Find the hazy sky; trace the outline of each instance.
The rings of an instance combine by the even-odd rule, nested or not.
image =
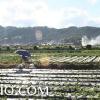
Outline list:
[[[58,28],[62,28],[70,26],[96,26],[100,27],[100,0],[0,0],[0,25],[7,26],[19,26],[23,27],[32,26],[45,26]]]

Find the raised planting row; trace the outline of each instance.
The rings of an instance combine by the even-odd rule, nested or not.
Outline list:
[[[96,56],[85,56],[77,57],[79,56],[75,56],[71,57],[50,57],[49,60],[51,62],[63,62],[74,63],[72,62],[80,63],[84,63],[95,62],[97,62],[95,63],[100,62],[100,57]]]
[[[17,69],[1,69],[0,72],[0,83],[3,87],[3,90],[5,90],[6,87],[13,87],[14,89],[14,93],[13,95],[11,94],[12,90],[10,89],[7,90],[8,94],[7,96],[5,92],[5,91],[2,92],[5,93],[1,95],[2,99],[3,97],[7,98],[33,98],[37,100],[39,99],[44,100],[65,100],[68,98],[73,98],[73,100],[84,99],[99,98],[100,96],[100,70],[60,70],[42,69],[25,69],[21,70]],[[44,94],[40,95],[39,93],[35,93],[34,95],[29,95],[25,90],[30,87],[30,93],[33,93],[32,88],[32,87],[36,88],[37,92],[39,89],[37,88],[41,87],[41,89],[47,89],[48,90],[48,94],[45,94],[46,90],[45,90]],[[21,87],[23,87],[22,92],[25,95],[21,95],[18,93],[18,89]],[[0,94],[2,89],[0,86]],[[44,90],[42,92],[43,93]],[[42,91],[38,91],[40,92]],[[24,100],[26,99],[22,99]]]
[[[62,56],[64,57],[48,57],[43,60],[44,59],[40,60],[42,59],[35,61],[36,62],[35,65],[37,68],[44,68],[59,69],[79,69],[77,70],[82,69],[100,69],[100,57],[98,56],[83,56],[77,57],[79,56],[72,56],[66,57]]]

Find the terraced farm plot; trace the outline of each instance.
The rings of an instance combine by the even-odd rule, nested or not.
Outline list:
[[[35,57],[32,57],[32,60],[36,67],[36,68],[40,68],[38,69],[42,68],[57,69],[77,69],[75,70],[81,69],[79,70],[84,69],[100,69],[100,56],[66,56],[68,57],[64,56],[59,57],[49,56],[51,57],[46,56],[48,57],[41,57],[39,58],[38,56],[38,59],[35,59]],[[21,62],[21,59],[18,59],[18,57],[16,58],[15,56],[16,60],[14,59],[14,55],[13,58],[9,58],[14,60],[13,61],[12,63],[10,60],[10,64],[8,60],[8,62],[6,62],[8,59],[5,60],[3,57],[5,63],[4,64],[0,63],[0,68],[16,68],[18,64],[22,63]]]
[[[20,73],[19,69],[1,69],[0,72],[0,84],[2,84],[5,86],[11,86],[16,87],[16,92],[18,88],[18,87],[22,86],[24,87],[28,87],[31,85],[37,87],[41,86],[42,87],[49,87],[49,91],[48,95],[42,95],[42,96],[38,94],[32,95],[33,96],[25,95],[23,96],[18,94],[12,95],[1,95],[0,98],[1,98],[5,97],[6,99],[9,98],[22,98],[22,100],[28,100],[25,98],[29,98],[33,100],[32,98],[34,98],[36,100],[67,100],[67,98],[73,98],[73,100],[80,100],[80,99],[84,100],[88,100],[92,98],[96,98],[94,99],[100,98],[100,70],[60,70],[42,69],[23,69],[22,73],[21,71]],[[10,93],[10,90],[9,91]]]

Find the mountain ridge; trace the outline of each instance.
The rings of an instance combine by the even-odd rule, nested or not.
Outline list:
[[[81,38],[85,35],[89,38],[94,38],[99,35],[100,35],[100,28],[98,27],[94,27],[88,26],[80,27],[72,26],[67,28],[63,28],[59,29],[46,27],[47,26],[41,27],[43,26],[31,27],[18,27],[10,26],[6,27],[0,26],[0,42],[1,46],[3,44],[28,44],[32,43],[32,44],[44,42],[51,41],[55,41],[59,42],[64,41],[62,42],[69,43],[80,44],[81,42]],[[38,34],[40,34],[42,39],[38,39],[36,38],[36,34],[37,32],[41,32]]]

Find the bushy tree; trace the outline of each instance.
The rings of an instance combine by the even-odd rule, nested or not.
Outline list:
[[[86,49],[91,50],[92,49],[92,45],[88,45],[87,44]]]
[[[36,46],[33,47],[34,50],[38,50],[38,47]]]

